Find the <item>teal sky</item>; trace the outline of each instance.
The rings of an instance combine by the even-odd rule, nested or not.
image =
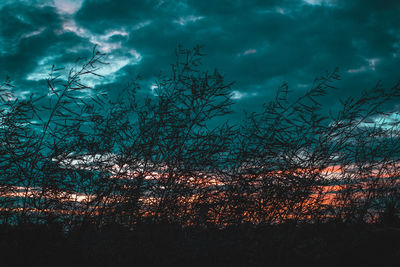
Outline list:
[[[111,95],[117,95],[122,88],[140,73],[143,81],[142,93],[150,92],[152,83],[160,70],[168,70],[174,58],[174,49],[180,44],[189,48],[199,44],[204,46],[204,51],[207,55],[204,64],[212,70],[215,66],[226,76],[227,80],[236,82],[233,88],[234,109],[251,111],[259,109],[262,103],[268,101],[282,82],[286,81],[294,92],[301,92],[310,87],[314,78],[339,67],[342,80],[336,84],[339,88],[334,94],[341,97],[356,94],[365,89],[372,88],[380,79],[387,87],[400,79],[400,0],[294,0],[190,1],[173,1],[71,0],[1,0],[0,5],[0,76],[3,80],[9,74],[16,86],[16,95],[22,99],[32,93],[47,93],[45,79],[52,65],[69,67],[78,56],[87,55],[96,44],[107,56],[109,64],[100,71],[106,78],[88,81],[92,86],[105,88]],[[334,107],[338,102],[326,98],[326,105]]]

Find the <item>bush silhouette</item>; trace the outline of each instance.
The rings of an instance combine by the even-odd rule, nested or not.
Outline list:
[[[62,77],[63,69],[53,68],[47,81],[49,92],[48,96],[35,96],[22,100],[12,98],[12,84],[8,80],[1,86],[1,129],[2,133],[1,164],[2,223],[31,223],[58,222],[70,227],[76,224],[93,223],[99,227],[104,224],[117,224],[131,226],[145,219],[173,222],[183,225],[262,223],[272,224],[288,220],[318,222],[333,218],[345,221],[370,222],[376,221],[380,212],[390,209],[390,214],[397,214],[398,205],[397,152],[399,147],[397,113],[389,113],[383,109],[385,103],[399,97],[399,84],[385,91],[379,85],[359,97],[343,100],[342,110],[327,117],[321,109],[320,98],[334,88],[334,81],[340,78],[337,70],[315,80],[312,88],[293,101],[289,100],[290,93],[287,84],[283,84],[278,90],[274,100],[264,105],[263,111],[248,115],[245,122],[239,125],[227,123],[212,127],[209,121],[230,113],[232,83],[225,83],[219,71],[208,72],[200,69],[202,55],[200,46],[190,50],[179,47],[170,74],[158,76],[152,93],[139,102],[135,94],[140,85],[133,83],[118,101],[111,102],[105,94],[85,85],[85,77],[95,75],[105,56],[94,48],[91,57]]]
[[[338,69],[315,80],[312,87],[302,95],[294,98],[285,82],[277,91],[275,98],[264,105],[260,112],[249,114],[241,124],[235,125],[228,121],[215,126],[215,119],[226,121],[231,112],[233,83],[226,82],[219,71],[203,71],[201,46],[186,50],[179,46],[176,50],[176,60],[168,74],[160,75],[146,99],[138,99],[139,82],[132,83],[117,100],[111,102],[106,93],[86,85],[86,78],[96,75],[106,56],[94,48],[89,58],[77,60],[77,66],[67,71],[53,67],[47,82],[49,94],[41,96],[34,95],[22,100],[14,98],[12,82],[8,79],[0,87],[0,217],[4,233],[28,227],[54,226],[54,233],[70,233],[66,245],[79,239],[79,233],[125,233],[152,246],[151,231],[162,231],[160,257],[152,259],[155,266],[170,253],[179,253],[198,242],[202,244],[200,233],[205,233],[207,239],[215,235],[232,244],[229,234],[239,230],[237,237],[249,242],[259,231],[273,239],[276,232],[281,246],[269,254],[275,263],[288,265],[287,253],[299,260],[309,247],[315,248],[326,241],[326,237],[301,243],[298,234],[298,226],[305,225],[301,233],[308,233],[307,225],[326,223],[320,233],[329,232],[330,224],[379,224],[397,227],[399,223],[399,128],[398,113],[386,111],[385,104],[400,97],[400,83],[384,90],[380,84],[358,96],[342,100],[342,107],[337,113],[328,115],[322,110],[321,98],[334,89],[334,82],[340,78]],[[239,246],[235,248],[243,259],[253,259],[260,262],[268,260]],[[230,251],[223,251],[223,240],[214,247],[225,257]],[[175,242],[169,251],[161,251],[168,243]],[[135,236],[141,232],[148,233],[147,238]],[[315,252],[325,259],[334,256]],[[251,242],[248,246],[257,251],[257,246]],[[116,245],[106,253],[115,253]],[[95,242],[95,234],[87,242]],[[214,255],[216,265],[221,258]],[[183,235],[174,241],[174,235]],[[263,243],[272,250],[272,244]],[[99,251],[108,250],[102,246]]]

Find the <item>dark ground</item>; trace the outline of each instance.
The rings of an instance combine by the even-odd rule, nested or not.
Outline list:
[[[29,225],[14,227],[0,226],[1,266],[400,266],[400,225],[348,225],[341,223],[326,223],[317,225],[304,225],[295,227],[289,224],[277,226],[262,226],[242,225],[223,229],[209,228],[181,228],[175,225],[165,224],[151,224],[139,225],[133,231],[116,226],[108,226],[98,230],[88,227],[74,230],[65,235],[59,226],[42,225],[42,226]]]

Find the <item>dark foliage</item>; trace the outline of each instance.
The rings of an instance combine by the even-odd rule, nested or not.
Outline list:
[[[0,88],[0,221],[2,225],[2,249],[17,261],[34,258],[42,265],[53,265],[49,260],[58,257],[72,264],[117,266],[136,261],[146,262],[150,265],[206,265],[258,265],[269,262],[273,265],[307,264],[313,266],[342,264],[340,259],[352,251],[353,258],[363,257],[366,265],[374,261],[373,253],[377,253],[386,261],[399,256],[399,247],[393,241],[398,236],[400,197],[399,190],[400,113],[385,109],[385,104],[400,98],[400,82],[387,90],[379,84],[356,98],[342,99],[342,110],[328,116],[320,104],[320,99],[334,89],[334,82],[340,78],[338,69],[314,80],[313,87],[295,98],[285,83],[278,89],[275,99],[265,104],[261,112],[248,115],[242,124],[234,125],[228,121],[216,126],[215,120],[227,120],[232,102],[232,83],[226,82],[218,71],[205,71],[201,65],[202,53],[199,46],[189,51],[180,47],[176,51],[176,61],[168,75],[160,74],[146,99],[138,99],[139,82],[132,82],[118,100],[111,101],[106,93],[86,85],[86,78],[97,75],[105,56],[94,48],[90,58],[77,60],[77,66],[66,72],[53,66],[47,82],[49,93],[43,96],[32,95],[22,100],[14,98],[12,82],[8,79]]]

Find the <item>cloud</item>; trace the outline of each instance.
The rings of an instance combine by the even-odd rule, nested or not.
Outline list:
[[[397,69],[400,63],[400,21],[398,17],[400,10],[400,2],[396,0],[379,1],[371,0],[298,0],[198,1],[190,0],[168,1],[153,0],[135,1],[109,0],[63,0],[33,1],[2,1],[0,5],[0,77],[8,74],[23,84],[33,86],[44,78],[47,63],[68,66],[73,63],[75,58],[87,54],[94,44],[109,55],[110,65],[103,70],[110,78],[91,82],[97,86],[103,85],[112,88],[121,87],[138,74],[149,84],[160,70],[169,71],[170,63],[174,62],[174,49],[180,44],[188,48],[200,44],[205,45],[204,69],[217,67],[229,81],[236,81],[233,97],[239,106],[233,108],[253,110],[273,97],[276,88],[285,80],[298,95],[309,87],[303,85],[311,84],[315,78],[339,66],[343,79],[336,85],[340,88],[333,93],[342,97],[355,95],[382,79],[389,84],[400,78]],[[336,102],[328,101],[331,107],[335,108]],[[254,92],[258,97],[251,97]]]
[[[202,16],[196,16],[191,15],[183,17],[178,17],[180,18],[175,20],[172,22],[180,24],[182,26],[184,26],[189,23],[198,21],[199,20],[204,19],[204,17]]]
[[[54,5],[58,12],[62,14],[74,14],[80,9],[83,2],[83,0],[54,0]]]

